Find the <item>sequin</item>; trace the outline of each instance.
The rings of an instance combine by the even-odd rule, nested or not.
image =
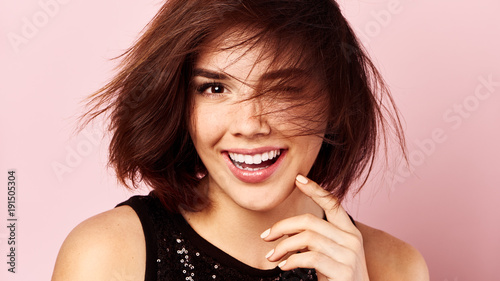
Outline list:
[[[195,239],[201,239],[194,234],[192,229],[185,229],[189,226],[184,222],[184,226],[178,223],[183,219],[177,214],[168,213],[162,206],[160,202],[151,202],[151,197],[145,196],[138,200],[145,200],[144,205],[154,226],[148,231],[152,231],[156,240],[146,242],[156,243],[157,253],[154,257],[147,256],[148,260],[152,258],[157,266],[156,275],[152,280],[184,280],[189,281],[198,280],[216,280],[220,279],[229,280],[255,280],[266,281],[317,280],[315,270],[305,269],[299,269],[285,272],[279,271],[272,275],[262,276],[249,275],[243,270],[229,266],[225,263],[222,263],[218,256],[194,243]]]

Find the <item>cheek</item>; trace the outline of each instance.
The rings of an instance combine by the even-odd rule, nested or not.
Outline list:
[[[322,145],[323,139],[318,136],[308,136],[310,137],[304,137],[309,139],[300,145],[300,162],[298,168],[299,173],[307,175],[314,164],[317,158]]]
[[[275,109],[276,111],[270,114],[268,119],[271,126],[279,131],[283,135],[287,137],[291,137],[299,135],[318,135],[322,136],[326,130],[327,124],[325,115],[320,112],[319,107],[293,105],[289,107],[281,106],[281,108]]]
[[[323,141],[322,135],[311,135],[307,136],[296,137],[299,138],[294,142],[299,154],[300,154],[303,159],[304,163],[302,164],[312,165],[316,159],[321,148]]]
[[[195,105],[190,115],[190,120],[189,133],[196,148],[207,147],[214,145],[225,133],[225,122],[227,118],[226,114],[221,110],[212,106],[203,106]]]
[[[307,154],[308,158],[315,160],[321,148],[323,141],[323,135],[312,135],[310,136],[306,136],[303,138],[307,138],[305,146],[306,147],[305,152]]]

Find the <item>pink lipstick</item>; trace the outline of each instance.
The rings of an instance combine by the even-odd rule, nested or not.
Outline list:
[[[264,148],[252,149],[233,149],[223,152],[223,156],[231,172],[240,180],[247,183],[256,183],[264,181],[272,175],[279,167],[286,155],[287,150],[278,148],[268,147],[262,147]]]

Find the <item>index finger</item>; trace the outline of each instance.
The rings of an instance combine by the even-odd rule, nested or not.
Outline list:
[[[347,213],[344,209],[339,203],[336,197],[313,181],[299,174],[296,178],[296,185],[303,193],[309,197],[325,211],[326,217],[329,222],[334,223],[338,227],[344,229],[350,229],[354,226],[350,218]]]

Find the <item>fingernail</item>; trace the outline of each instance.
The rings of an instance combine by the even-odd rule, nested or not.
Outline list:
[[[272,229],[268,229],[264,231],[260,236],[263,240],[265,238],[270,234],[270,230]]]
[[[285,264],[286,264],[287,260],[286,260],[282,261],[282,262],[278,264],[278,267],[282,268]]]
[[[274,249],[273,249],[267,253],[265,257],[266,257],[267,260],[274,252]]]
[[[308,179],[303,176],[299,174],[298,176],[297,174],[296,180],[301,183],[303,184],[307,184],[308,183]]]

